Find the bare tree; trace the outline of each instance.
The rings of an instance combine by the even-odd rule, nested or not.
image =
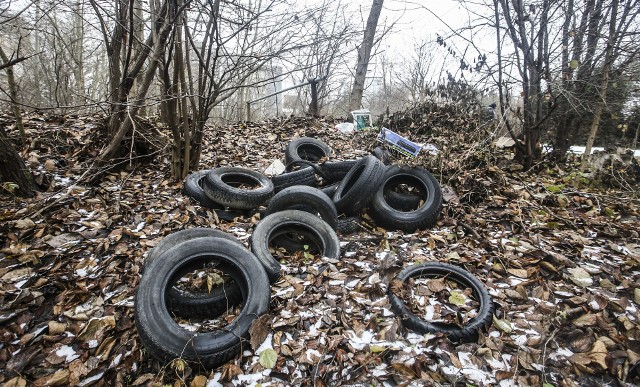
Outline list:
[[[136,42],[134,33],[135,13],[132,8],[135,3],[122,0],[115,0],[114,15],[105,15],[102,5],[95,0],[90,0],[96,16],[100,21],[100,27],[106,47],[109,64],[109,88],[111,108],[111,113],[108,128],[111,139],[109,143],[100,154],[98,159],[101,164],[105,164],[116,155],[121,148],[122,140],[133,131],[135,117],[143,106],[145,97],[154,78],[158,64],[165,51],[167,42],[178,18],[186,6],[173,1],[164,0],[156,7],[157,13],[153,16],[152,31],[144,42]],[[142,79],[135,96],[131,96],[135,80],[140,75]],[[105,18],[109,16],[113,16],[116,20],[110,26]],[[136,45],[140,45],[142,49],[135,51]]]
[[[374,42],[378,21],[383,5],[383,0],[373,0],[372,4],[365,28],[363,40],[358,50],[358,57],[355,72],[353,84],[349,100],[349,111],[360,108],[362,101],[366,76],[367,71]]]

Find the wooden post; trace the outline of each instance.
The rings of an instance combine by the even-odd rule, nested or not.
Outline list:
[[[247,122],[251,120],[251,114],[250,110],[251,102],[247,102],[246,105],[246,120]]]
[[[314,117],[319,117],[318,106],[317,84],[318,83],[317,79],[308,79],[311,89],[311,102],[309,108],[309,113]]]

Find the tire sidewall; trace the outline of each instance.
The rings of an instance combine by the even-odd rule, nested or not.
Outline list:
[[[274,235],[274,232],[280,228],[294,226],[307,232],[313,232],[317,238],[323,244],[321,253],[326,257],[337,259],[340,255],[340,243],[334,230],[323,220],[307,212],[296,210],[285,210],[268,215],[258,223],[251,236],[251,250],[264,266],[269,279],[274,282],[280,277],[281,265],[273,256],[269,250],[269,245]]]
[[[492,318],[495,306],[485,286],[470,272],[458,266],[437,262],[429,262],[410,266],[402,270],[395,278],[404,283],[410,278],[431,277],[446,277],[460,285],[467,286],[472,289],[474,295],[479,303],[478,315],[472,319],[462,328],[452,324],[432,324],[415,315],[404,302],[401,298],[392,292],[391,287],[387,290],[393,312],[402,319],[404,325],[410,329],[422,334],[430,333],[445,332],[455,339],[470,341],[477,339],[477,331],[488,325]]]
[[[268,279],[264,270],[256,270],[257,260],[249,251],[226,239],[205,237],[186,241],[171,248],[160,254],[150,265],[141,279],[135,299],[136,323],[141,338],[148,340],[146,344],[153,349],[152,354],[160,358],[177,357],[182,356],[187,360],[194,361],[230,349],[238,344],[241,338],[246,336],[253,320],[268,311],[270,290]],[[242,289],[244,304],[240,314],[223,330],[201,334],[187,331],[174,322],[166,306],[165,295],[172,278],[182,267],[204,257],[214,257],[235,270],[235,279]]]

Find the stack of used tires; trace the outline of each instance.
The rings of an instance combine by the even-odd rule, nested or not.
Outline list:
[[[278,176],[272,177],[275,192],[297,185],[319,186],[323,192],[331,198],[339,215],[348,216],[340,219],[352,219],[357,216],[366,208],[377,225],[389,229],[410,232],[432,226],[439,215],[442,203],[442,194],[439,184],[431,173],[422,168],[397,165],[389,165],[389,158],[386,152],[380,148],[376,148],[373,153],[358,160],[336,161],[325,161],[333,155],[331,149],[323,142],[314,138],[304,137],[292,141],[286,146],[285,159],[288,168],[300,165],[299,169],[288,171]]]
[[[225,167],[195,172],[186,179],[183,192],[198,201],[202,206],[215,210],[220,218],[228,220],[268,204],[273,194],[288,189],[286,202],[299,209],[304,206],[304,199],[299,203],[293,203],[301,188],[294,189],[290,187],[318,187],[333,203],[339,216],[336,229],[343,233],[357,230],[357,218],[365,208],[378,226],[393,230],[412,232],[432,226],[439,215],[442,203],[442,194],[439,184],[430,172],[422,168],[388,164],[389,160],[385,151],[377,147],[372,154],[357,160],[327,161],[334,154],[329,146],[318,139],[303,136],[290,142],[285,149],[286,172],[270,179],[259,173],[248,169],[236,167]],[[305,192],[305,198],[321,194]]]
[[[249,330],[254,320],[269,311],[270,285],[280,277],[281,265],[272,253],[272,245],[283,248],[292,254],[299,250],[334,259],[340,258],[340,244],[334,229],[337,217],[334,208],[319,204],[317,211],[331,221],[333,226],[314,214],[315,202],[305,203],[304,210],[288,209],[287,196],[280,198],[274,197],[276,204],[270,208],[271,212],[257,224],[251,236],[250,251],[232,235],[214,229],[200,228],[184,230],[168,235],[149,253],[135,299],[134,308],[136,325],[141,340],[151,355],[164,362],[179,358],[209,368],[217,367],[237,355],[249,342]],[[210,326],[215,320],[232,321],[205,332],[198,328],[195,332],[180,323],[186,321],[190,324],[194,322]],[[208,274],[206,285],[196,289],[184,288],[183,284]],[[209,281],[211,277],[211,270],[217,279]]]
[[[421,168],[384,164],[385,153],[379,149],[361,159],[344,161],[325,161],[333,155],[329,146],[316,139],[305,137],[290,142],[285,150],[286,173],[270,178],[246,168],[224,167],[195,172],[186,179],[183,192],[205,207],[215,210],[220,218],[231,220],[263,207],[261,219],[252,231],[249,249],[233,236],[217,230],[199,228],[179,231],[163,239],[148,256],[135,300],[136,323],[140,338],[150,354],[162,361],[180,358],[209,368],[218,366],[237,355],[248,342],[249,329],[254,320],[269,311],[269,286],[279,278],[283,266],[273,255],[273,247],[284,249],[292,255],[298,252],[315,254],[334,259],[340,258],[340,244],[336,231],[343,233],[354,231],[355,220],[366,208],[377,224],[383,227],[411,232],[430,226],[437,220],[441,206],[442,196],[438,181],[427,171]],[[211,331],[191,330],[182,323],[195,319],[203,323],[221,320],[225,322],[222,327],[213,323]],[[185,283],[206,275],[206,286],[184,287]]]

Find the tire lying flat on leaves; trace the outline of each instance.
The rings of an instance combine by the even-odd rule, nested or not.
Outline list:
[[[210,170],[202,170],[200,171],[194,172],[187,177],[182,191],[183,195],[187,196],[197,201],[201,206],[206,208],[215,212],[216,216],[220,219],[231,221],[237,217],[244,216],[250,217],[252,215],[246,211],[242,211],[238,210],[226,209],[224,205],[217,203],[208,197],[204,191],[204,179]]]
[[[233,242],[225,239],[204,237],[183,242],[159,254],[147,268],[140,281],[135,299],[134,307],[136,327],[141,340],[151,355],[164,362],[177,358],[200,364],[208,368],[214,368],[229,360],[239,352],[242,346],[248,345],[248,331],[253,321],[268,311],[270,291],[268,279],[264,270],[260,270],[260,263],[252,253]],[[223,329],[210,332],[192,332],[183,328],[174,321],[166,305],[165,298],[169,287],[184,273],[200,267],[210,261],[217,261],[219,269],[229,274],[239,286],[244,302],[240,312],[232,322]]]
[[[168,289],[166,299],[168,308],[171,313],[181,317],[217,317],[233,306],[240,304],[242,300],[242,294],[238,285],[230,281],[218,286],[213,286],[210,292],[191,292],[173,286]],[[246,249],[235,237],[222,231],[208,228],[193,228],[175,232],[162,239],[150,252],[145,261],[145,267],[150,265],[164,252],[175,246],[190,240],[206,237],[211,238],[222,238],[237,244],[239,248]]]
[[[215,202],[232,208],[243,209],[253,209],[265,203],[273,194],[274,189],[273,184],[269,178],[257,172],[248,169],[237,167],[223,167],[213,169],[204,177],[204,190],[207,196]],[[243,185],[256,186],[256,188],[251,189],[243,188]]]
[[[382,227],[410,232],[432,226],[439,215],[442,203],[442,192],[439,184],[432,174],[421,168],[416,168],[395,165],[388,168],[385,174],[384,179],[371,202],[370,211],[372,218]],[[420,192],[421,206],[411,211],[404,211],[399,207],[394,208],[389,202],[388,193],[396,187],[402,185],[412,186]]]
[[[285,210],[299,210],[311,213],[318,216],[334,229],[337,229],[338,219],[336,208],[330,197],[320,190],[316,188],[307,186],[291,186],[277,193],[269,202],[265,214],[267,216],[271,214]]]
[[[316,184],[316,178],[314,169],[310,167],[305,167],[300,169],[271,177],[271,180],[274,186],[274,191],[275,193],[279,192],[284,189],[291,186],[300,185],[312,186]]]
[[[420,334],[444,332],[452,341],[461,342],[471,342],[477,340],[479,330],[491,325],[495,306],[486,288],[478,279],[465,269],[452,265],[436,262],[431,262],[407,267],[397,275],[396,279],[405,283],[411,278],[426,277],[445,278],[456,283],[462,287],[471,289],[474,297],[479,304],[477,316],[472,319],[463,327],[457,325],[438,322],[428,322],[415,315],[399,296],[393,293],[390,285],[388,293],[392,311],[400,317],[404,326]]]
[[[338,238],[334,230],[323,220],[309,213],[297,210],[287,210],[271,214],[260,221],[255,228],[251,237],[251,250],[260,261],[264,267],[270,280],[274,282],[280,277],[281,265],[273,256],[269,250],[269,245],[277,238],[290,233],[300,233],[304,236],[305,240],[313,242],[317,247],[319,253],[326,257],[337,259],[340,255],[340,246]]]
[[[357,161],[357,162],[351,169],[340,183],[334,192],[333,199],[338,213],[351,214],[356,214],[368,204],[382,182],[384,177],[386,168],[383,163],[372,155],[368,155]]]
[[[207,174],[211,170],[201,170],[192,173],[186,178],[184,184],[182,192],[186,196],[190,197],[198,202],[201,206],[212,209],[220,208],[220,205],[211,199],[205,194],[203,186],[203,180]]]
[[[302,137],[289,142],[285,150],[285,164],[288,165],[299,160],[306,160],[316,162],[325,157],[329,157],[331,154],[331,148],[323,142],[317,139],[309,137]]]

